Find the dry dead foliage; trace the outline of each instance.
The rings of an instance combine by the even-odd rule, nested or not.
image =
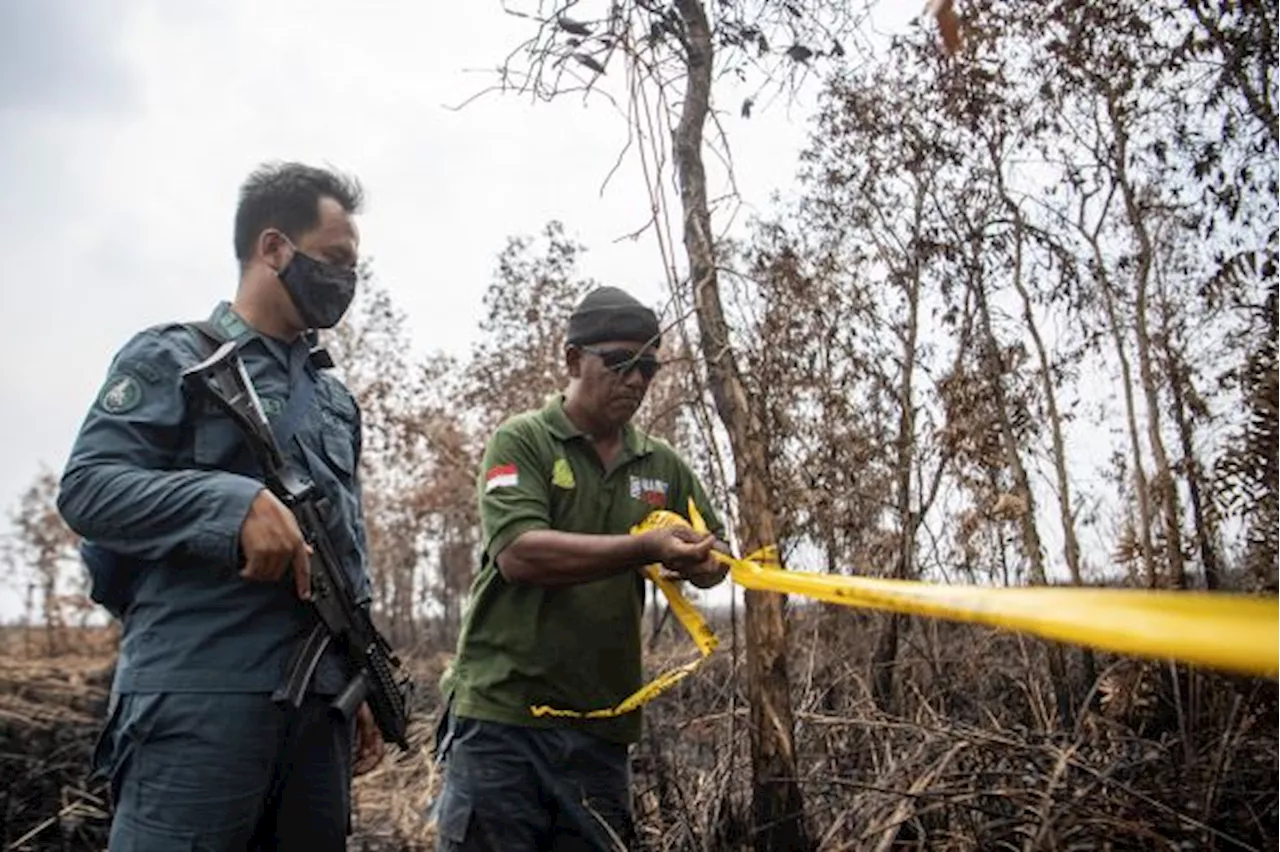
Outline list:
[[[1272,849],[1276,847],[1277,780],[1276,683],[1177,670],[1164,666],[1118,658],[1101,659],[1104,673],[1096,686],[1083,682],[1079,651],[1068,649],[1080,722],[1064,730],[1056,718],[1045,643],[1007,634],[938,622],[913,621],[900,671],[899,715],[878,711],[865,681],[877,617],[809,606],[792,612],[797,746],[809,816],[823,850],[1154,849]],[[747,848],[744,709],[734,693],[728,655],[720,655],[678,694],[654,706],[638,757],[637,802],[652,850]]]
[[[89,653],[51,657],[28,656],[22,652],[30,645],[19,636],[20,631],[7,631],[0,636],[0,755],[0,850],[58,849],[63,850],[100,849],[106,846],[107,805],[105,784],[89,782],[89,759],[106,706],[113,656],[104,646],[79,646]]]
[[[1078,652],[1067,648],[1079,722],[1065,731],[1056,718],[1044,643],[972,627],[919,620],[911,624],[899,670],[901,712],[893,716],[876,709],[865,679],[878,617],[847,610],[792,605],[794,693],[799,761],[812,831],[822,850],[1071,850],[1276,849],[1277,840],[1277,684],[1178,669],[1176,690],[1170,667],[1120,658],[1101,658],[1098,684],[1084,683]],[[87,783],[88,759],[104,708],[112,661],[109,643],[86,655],[28,659],[13,642],[0,662],[0,770],[4,777],[2,850],[87,850],[104,848],[109,805],[102,785]],[[748,712],[735,671],[731,625],[720,623],[724,647],[698,673],[648,707],[644,739],[633,751],[634,799],[643,850],[734,850],[750,848]],[[435,687],[449,654],[422,652],[413,661],[422,689],[408,754],[393,756],[355,784],[353,850],[430,850],[435,834],[426,814],[441,782],[430,751],[439,708]],[[654,672],[693,652],[668,621],[647,664]]]

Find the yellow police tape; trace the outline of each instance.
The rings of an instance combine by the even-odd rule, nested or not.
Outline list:
[[[967,622],[1030,633],[1049,639],[1140,657],[1176,660],[1245,675],[1275,677],[1280,670],[1280,599],[1225,593],[1070,587],[995,588],[783,571],[772,546],[740,559],[713,551],[713,556],[730,567],[732,581],[744,588],[792,594],[844,605]],[[674,614],[693,638],[701,654],[696,660],[662,674],[613,708],[582,712],[539,706],[530,708],[534,715],[599,718],[623,715],[651,700],[693,672],[715,649],[718,639],[675,584],[663,578],[656,566],[648,566],[645,573],[664,593]],[[653,512],[632,530],[633,535],[663,526],[682,525],[706,533],[706,524],[691,500],[688,520],[666,509]]]

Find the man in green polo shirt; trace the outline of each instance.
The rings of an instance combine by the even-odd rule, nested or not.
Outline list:
[[[450,706],[437,755],[446,764],[445,784],[437,806],[439,850],[617,849],[632,837],[627,746],[640,737],[640,711],[601,717],[534,715],[532,706],[583,713],[615,707],[642,685],[641,617],[644,598],[643,566],[657,563],[704,589],[722,581],[726,570],[711,558],[712,547],[724,548],[722,527],[697,478],[671,446],[630,424],[658,367],[659,326],[655,314],[622,290],[605,286],[588,293],[570,318],[565,353],[570,385],[542,409],[517,415],[500,426],[487,444],[479,484],[484,551],[452,666],[443,683]],[[630,529],[656,508],[685,513],[692,497],[714,535],[669,527],[631,536]]]

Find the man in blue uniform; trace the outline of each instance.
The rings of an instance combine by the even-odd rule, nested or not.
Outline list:
[[[298,711],[272,703],[291,656],[316,620],[309,604],[308,548],[292,513],[263,486],[261,471],[236,425],[219,411],[184,392],[180,373],[208,356],[216,340],[234,340],[287,459],[315,482],[328,502],[326,525],[356,590],[369,591],[357,468],[361,446],[360,412],[348,389],[324,369],[332,364],[314,344],[314,330],[333,327],[345,313],[355,292],[361,188],[354,179],[293,162],[262,166],[241,187],[233,234],[241,279],[233,302],[218,304],[203,332],[180,322],[142,330],[119,350],[81,428],[62,478],[57,506],[70,527],[84,537],[96,597],[122,619],[123,630],[108,721],[94,755],[96,769],[110,777],[114,809],[111,850],[344,850],[349,822],[350,778],[379,762],[384,748],[367,707],[360,709],[355,726],[329,717],[327,702],[345,682],[344,663],[333,650],[321,661],[309,694]]]

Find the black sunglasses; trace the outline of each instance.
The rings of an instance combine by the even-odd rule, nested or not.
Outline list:
[[[645,380],[651,380],[662,366],[654,354],[641,354],[637,351],[623,348],[613,349],[606,349],[590,346],[580,346],[582,351],[599,357],[606,368],[616,373],[620,376],[624,376],[634,370],[638,370]]]

